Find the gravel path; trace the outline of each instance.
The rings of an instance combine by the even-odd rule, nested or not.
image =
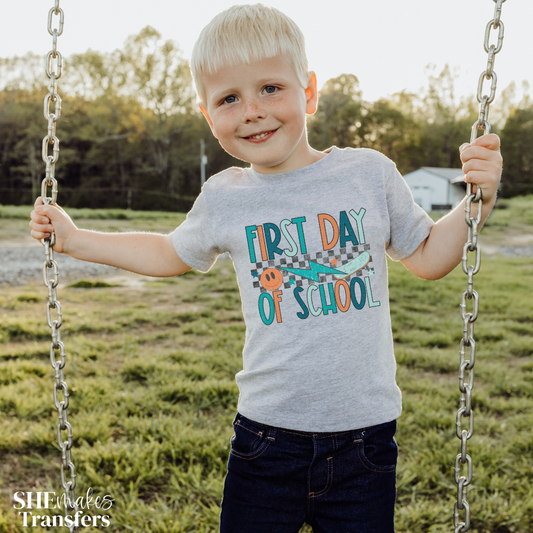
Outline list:
[[[20,286],[32,281],[37,281],[42,278],[42,270],[44,259],[44,252],[42,246],[32,246],[30,247],[0,247],[0,285]],[[56,260],[59,266],[60,280],[69,281],[90,277],[113,276],[125,272],[120,269],[103,265],[81,261],[61,254],[56,254]],[[499,247],[487,246],[485,250],[487,256],[494,256],[496,253],[508,257],[533,257],[533,245],[504,245]]]
[[[23,285],[30,281],[42,279],[42,271],[44,260],[44,249],[41,245],[37,247],[0,247],[0,286],[5,284],[13,286]],[[124,271],[113,267],[81,261],[62,254],[56,254],[55,258],[59,266],[60,280],[66,280],[73,281],[79,278],[115,275]]]
[[[533,257],[533,245],[514,246],[512,245],[504,245],[499,247],[499,251],[502,255],[512,257]]]

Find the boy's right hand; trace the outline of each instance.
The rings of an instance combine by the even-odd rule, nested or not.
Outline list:
[[[55,234],[55,243],[53,247],[54,251],[61,253],[68,253],[68,248],[73,235],[78,229],[69,216],[60,206],[50,204],[44,205],[40,196],[34,204],[34,209],[31,213],[31,220],[29,224],[31,231],[31,236],[38,240],[49,238],[53,230]]]

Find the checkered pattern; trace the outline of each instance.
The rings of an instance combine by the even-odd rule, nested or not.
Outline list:
[[[339,268],[353,259],[365,251],[370,252],[370,244],[361,245],[342,248],[336,251],[332,250],[292,257],[277,257],[273,260],[257,262],[251,272],[253,279],[253,287],[260,289],[261,293],[268,292],[261,285],[259,280],[264,270],[271,268],[276,268],[282,273],[284,281],[282,287],[288,289],[292,287],[299,287],[318,284],[315,281],[303,278],[290,272],[283,270],[283,267],[292,268],[310,268],[309,261],[325,265],[331,268]],[[370,254],[370,261],[364,268],[351,275],[343,279],[348,282],[353,276],[361,277],[372,269],[372,257]],[[333,274],[320,273],[319,276],[320,283],[331,281],[337,281]],[[335,258],[336,262],[331,263]]]

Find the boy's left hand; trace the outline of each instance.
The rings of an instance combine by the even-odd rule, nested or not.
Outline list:
[[[462,168],[465,175],[464,181],[474,184],[482,189],[482,198],[484,202],[488,203],[495,199],[501,177],[503,160],[500,151],[500,138],[495,134],[488,134],[477,138],[472,144],[466,143],[459,148],[461,160],[464,163]],[[475,186],[472,191],[475,192]]]
[[[465,223],[464,200],[447,216],[440,219],[433,227],[428,237],[420,245],[414,253],[401,262],[412,272],[423,279],[439,279],[453,270],[461,261],[464,248],[467,237],[467,227]],[[473,184],[473,193],[478,187],[482,190],[483,206],[480,228],[494,206],[502,169],[502,158],[500,152],[500,141],[498,136],[494,134],[488,134],[477,138],[472,144],[464,143],[459,149],[465,175],[464,180]],[[478,212],[476,206],[474,214]]]

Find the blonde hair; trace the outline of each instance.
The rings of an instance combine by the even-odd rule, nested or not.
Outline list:
[[[305,51],[305,39],[299,27],[287,16],[275,8],[259,4],[236,5],[218,14],[202,31],[194,46],[191,59],[191,70],[199,98],[206,105],[206,96],[203,75],[216,73],[222,66],[231,66],[241,63],[248,64],[282,54],[288,58],[302,86],[307,87],[309,75],[308,70],[308,63]]]

